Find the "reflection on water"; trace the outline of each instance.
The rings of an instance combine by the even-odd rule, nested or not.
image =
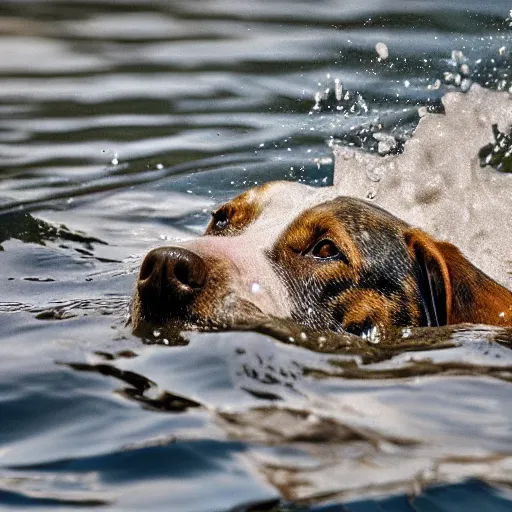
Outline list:
[[[512,369],[508,333],[483,328],[412,332],[391,346],[350,345],[339,339],[326,340],[323,354],[250,332],[185,335],[172,346],[144,344],[123,325],[140,256],[151,247],[201,233],[213,205],[252,185],[271,179],[298,180],[319,186],[331,185],[333,169],[332,147],[342,144],[381,154],[400,153],[419,119],[417,106],[442,112],[441,97],[448,90],[466,90],[473,82],[498,91],[510,89],[510,7],[505,1],[395,2],[230,2],[222,0],[194,2],[6,0],[0,6],[0,259],[2,266],[0,308],[0,509],[70,510],[79,506],[115,510],[229,510],[274,510],[280,498],[297,501],[296,510],[320,510],[324,501],[342,502],[404,492],[419,492],[425,485],[479,477],[503,489],[512,486],[510,381]],[[493,489],[473,481],[429,491],[421,498],[445,507],[479,499],[488,510],[507,506]],[[376,44],[385,43],[390,55],[379,59]]]

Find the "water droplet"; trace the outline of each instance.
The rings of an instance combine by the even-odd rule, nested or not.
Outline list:
[[[460,87],[462,92],[467,92],[470,90],[472,83],[472,82],[470,79],[466,78],[461,82]]]
[[[341,101],[343,91],[343,87],[340,82],[339,78],[335,79],[335,96],[337,101]]]
[[[462,64],[460,67],[460,73],[466,77],[470,75],[470,69],[468,65],[466,64]]]
[[[463,52],[459,50],[453,50],[451,56],[452,61],[453,61],[456,63],[458,63],[462,62],[465,58]]]
[[[375,48],[380,59],[385,60],[389,57],[389,52],[388,48],[386,44],[382,42],[378,42]]]
[[[362,333],[361,335],[362,339],[366,340],[373,344],[378,344],[381,340],[381,336],[379,328],[377,326],[373,326],[367,331]]]

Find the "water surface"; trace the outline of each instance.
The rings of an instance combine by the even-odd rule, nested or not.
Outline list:
[[[488,341],[486,329],[457,333],[461,346],[434,351],[399,354],[390,360],[363,365],[357,358],[315,353],[253,333],[192,334],[179,346],[145,345],[123,325],[139,259],[149,248],[202,232],[213,205],[252,185],[272,179],[291,179],[323,187],[332,183],[332,144],[350,144],[376,153],[379,144],[367,126],[378,118],[401,145],[417,123],[417,105],[438,109],[443,92],[476,82],[493,90],[510,88],[510,5],[504,1],[339,2],[121,1],[4,0],[0,8],[0,275],[0,509],[74,510],[77,506],[113,510],[227,511],[260,503],[258,510],[271,510],[279,500],[291,500],[305,508],[418,490],[431,483],[453,483],[480,476],[503,492],[511,483],[512,419],[509,348]],[[375,46],[382,41],[389,49],[389,59],[379,61]],[[344,87],[342,101],[334,93],[337,82]]]

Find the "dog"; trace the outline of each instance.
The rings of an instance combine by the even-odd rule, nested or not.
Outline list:
[[[210,330],[235,328],[242,322],[273,318],[291,320],[300,325],[318,331],[346,332],[364,337],[376,329],[380,331],[396,327],[437,326],[465,323],[512,326],[512,293],[471,264],[453,244],[437,240],[421,230],[411,226],[367,200],[338,196],[331,187],[317,188],[290,182],[272,182],[247,191],[215,210],[203,236],[178,245],[153,249],[145,256],[139,272],[132,303],[132,321],[135,333],[142,326],[157,328],[172,325],[184,330],[191,329]]]

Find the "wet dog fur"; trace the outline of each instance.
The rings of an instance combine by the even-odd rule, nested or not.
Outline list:
[[[135,332],[142,326],[154,328],[171,325],[183,329],[230,329],[242,322],[273,318],[289,319],[308,328],[320,331],[346,332],[364,336],[393,327],[436,326],[466,323],[512,326],[512,293],[494,281],[474,266],[450,243],[439,241],[419,229],[414,228],[368,201],[338,195],[330,188],[313,188],[289,182],[273,182],[248,191],[216,209],[203,237],[174,246],[155,248],[147,254],[141,266],[132,303],[132,320]]]

